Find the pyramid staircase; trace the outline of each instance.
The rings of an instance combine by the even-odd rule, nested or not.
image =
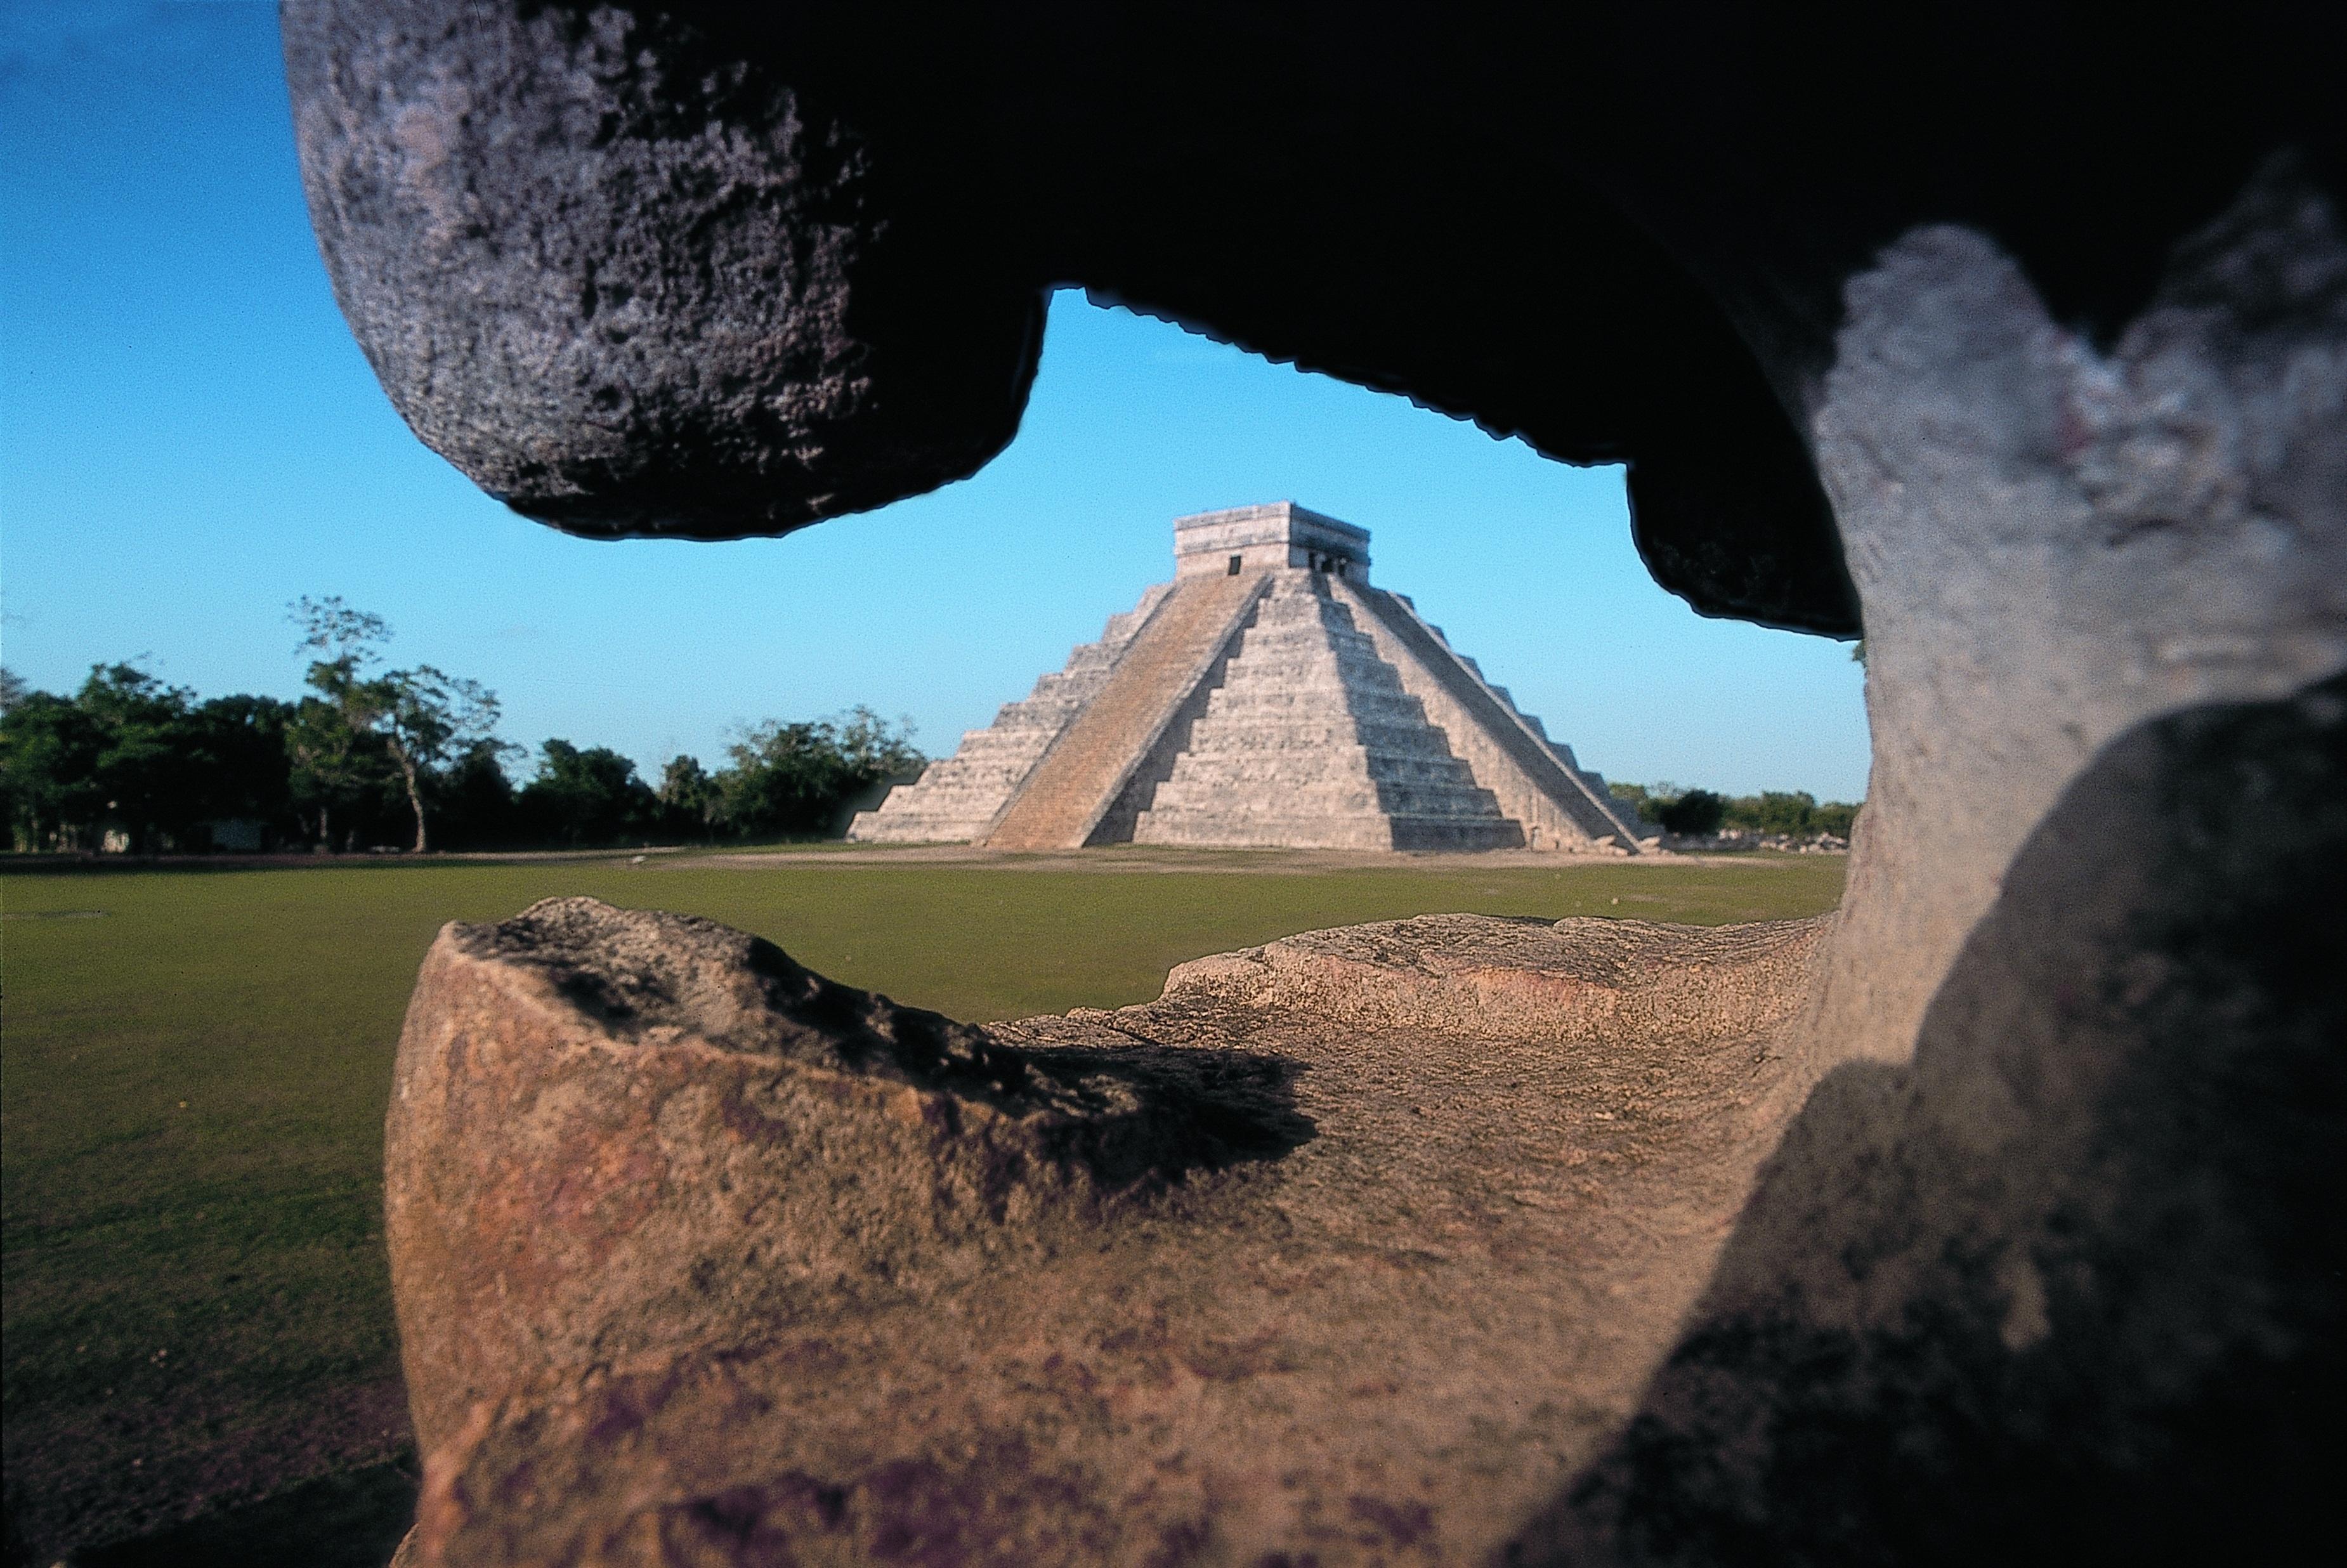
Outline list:
[[[1182,579],[1128,647],[1089,704],[1061,733],[981,841],[989,847],[1017,850],[1050,849],[1087,845],[1135,772],[1263,595],[1272,574]]]
[[[1636,854],[1651,845],[1651,829],[1441,635],[1404,597],[1368,586],[1367,531],[1285,502],[1176,519],[1176,580],[1155,587],[1022,701],[1005,705],[989,729],[965,733],[958,750],[856,819],[847,836],[864,842],[964,842],[1007,849],[1046,850],[1109,843],[1378,849],[1480,849],[1519,846],[1577,853]]]
[[[1452,649],[1440,629],[1422,620],[1406,596],[1340,580],[1332,589],[1357,611],[1380,655],[1397,669],[1403,684],[1449,733],[1460,738],[1462,753],[1477,778],[1493,790],[1507,815],[1522,824],[1533,847],[1554,847],[1584,840],[1633,847],[1656,831],[1639,821],[1632,808],[1614,798],[1601,775],[1580,769],[1569,748],[1549,739],[1538,718],[1519,712],[1506,689],[1488,682],[1474,661]]]
[[[1135,816],[1133,842],[1168,845],[1400,849],[1480,849],[1522,845],[1524,836],[1450,749],[1418,699],[1408,693],[1319,572],[1283,572],[1242,630],[1220,686],[1211,692],[1169,774]]]
[[[991,727],[965,733],[955,755],[931,763],[917,782],[894,789],[876,809],[856,815],[846,836],[861,842],[972,842],[981,839],[1053,743],[1105,685],[1129,644],[1174,590],[1173,583],[1149,589],[1135,610],[1111,617],[1101,641],[1075,647],[1062,671],[1040,676],[1028,698],[1001,706]]]

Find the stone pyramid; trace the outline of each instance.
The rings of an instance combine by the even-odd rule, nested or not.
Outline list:
[[[1285,502],[1177,518],[1174,581],[1154,587],[1021,701],[1004,705],[991,727],[966,734],[958,752],[854,820],[848,837],[863,842],[966,842],[1009,849],[1051,849],[1113,843],[1409,850],[1525,847],[1563,852],[1637,854],[1653,833],[1464,658],[1401,597],[1369,586],[1367,531]]]

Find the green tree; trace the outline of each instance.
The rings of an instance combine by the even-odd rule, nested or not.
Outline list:
[[[1729,825],[1745,830],[1799,836],[1815,831],[1813,820],[1819,803],[1809,792],[1768,791],[1755,796],[1740,796],[1727,803],[1726,819]]]
[[[1727,804],[1721,796],[1710,791],[1696,788],[1679,793],[1657,807],[1657,819],[1667,831],[1678,835],[1699,836],[1717,833]]]
[[[466,747],[431,783],[430,791],[439,837],[445,847],[492,847],[510,845],[519,839],[516,790],[504,766],[506,757],[518,753],[522,748],[497,739],[481,739]]]
[[[338,596],[294,600],[289,613],[304,632],[302,648],[321,655],[311,663],[305,679],[328,711],[304,715],[295,753],[297,765],[311,773],[320,796],[347,792],[362,774],[361,758],[377,747],[396,770],[415,825],[414,849],[420,854],[429,848],[425,779],[477,743],[490,738],[500,712],[495,695],[480,683],[425,665],[369,675],[392,631],[381,617],[352,608]]]
[[[382,699],[381,735],[401,774],[415,826],[415,851],[421,854],[428,848],[426,807],[423,778],[447,764],[456,753],[491,737],[501,710],[493,693],[476,681],[449,675],[427,664],[412,670],[392,671],[376,682]]]
[[[209,700],[195,707],[187,721],[188,747],[183,762],[188,804],[195,817],[215,821],[241,818],[253,820],[272,835],[282,830],[292,819],[286,734],[295,711],[292,705],[270,697],[237,694]]]
[[[1651,786],[1609,780],[1608,790],[1613,798],[1627,807],[1635,822],[1659,825],[1661,819],[1659,814],[1665,804],[1680,793],[1675,784],[1660,784]]]
[[[364,805],[380,795],[392,778],[387,755],[366,735],[353,727],[343,708],[328,698],[313,696],[300,700],[283,734],[290,764],[289,788],[297,815],[314,825],[314,839],[321,848],[333,849],[337,824],[343,824],[346,838]]]
[[[637,776],[632,761],[607,747],[580,748],[565,740],[550,739],[543,744],[537,774],[520,793],[518,805],[528,833],[575,846],[614,843],[641,832],[657,817],[659,802],[651,790]]]
[[[719,820],[722,804],[717,784],[696,757],[682,753],[672,758],[664,767],[657,794],[663,817],[671,831],[705,838],[712,836]]]
[[[910,716],[902,716],[892,725],[867,706],[859,704],[824,722],[833,727],[842,755],[852,772],[868,783],[907,783],[917,778],[927,763],[924,755],[912,743],[915,727]]]
[[[861,705],[840,714],[808,722],[768,722],[745,729],[727,752],[732,764],[717,775],[723,819],[735,834],[806,836],[838,834],[857,804],[887,784],[917,774],[924,760],[912,744],[909,719],[893,725]]]
[[[209,820],[249,816],[273,827],[290,815],[283,732],[292,710],[273,699],[235,695],[197,704],[190,692],[166,684],[131,663],[98,664],[70,702],[40,692],[24,692],[0,723],[6,755],[9,837],[28,848],[97,846],[109,822],[121,827],[136,849],[201,847]]]
[[[317,695],[302,700],[286,733],[296,804],[313,815],[320,846],[333,850],[336,818],[347,815],[383,782],[388,757],[374,733],[379,708],[361,672],[376,659],[391,630],[382,618],[351,608],[337,595],[315,600],[306,596],[289,606],[289,616],[304,632],[297,650],[322,654],[309,664],[304,680]]]
[[[100,726],[75,702],[44,692],[27,691],[13,701],[0,719],[0,792],[5,797],[11,843],[28,850],[95,847],[91,835],[106,807],[97,775],[97,760],[108,740]]]
[[[1812,825],[1814,831],[1833,835],[1846,840],[1851,836],[1860,806],[1850,803],[1829,802],[1819,805],[1813,815]]]
[[[108,814],[121,825],[134,851],[148,852],[162,846],[162,840],[183,844],[200,812],[190,790],[187,763],[194,737],[191,732],[192,691],[169,686],[132,663],[96,664],[74,701],[103,737],[95,763],[95,781]]]

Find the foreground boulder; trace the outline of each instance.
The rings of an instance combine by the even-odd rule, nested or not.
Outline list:
[[[500,925],[448,927],[428,958],[404,1034],[390,1129],[389,1242],[426,1479],[407,1563],[1978,1563],[2026,1540],[2073,1556],[2160,1562],[2280,1556],[2321,1517],[2347,1399],[2338,1126],[2347,1119],[2347,999],[2333,973],[2347,928],[2347,678],[2270,703],[2214,704],[2138,726],[2106,750],[2022,848],[2013,882],[1962,949],[1910,1063],[1823,1056],[1813,1005],[1838,917],[1718,929],[1437,917],[1312,934],[1181,967],[1150,1005],[973,1029],[824,981],[764,942],[701,920],[556,899]]]
[[[2347,926],[2347,677],[2282,702],[2209,705],[2138,726],[2103,752],[2022,848],[2004,889],[1931,1002],[1911,1062],[1853,1059],[1829,1071],[1785,1133],[1675,1349],[1605,1456],[1524,1535],[1515,1560],[1551,1563],[1971,1564],[2010,1559],[2136,1563],[2291,1561],[2335,1512],[2335,1459],[2347,1432],[2347,1238],[2337,1220],[2347,1173],[2347,991],[2338,978]]]
[[[1770,1042],[1802,999],[1824,919],[1709,930],[1615,922],[1431,917],[1315,934],[1182,967],[1153,1004],[974,1029],[822,980],[766,943],[704,921],[567,898],[497,925],[448,927],[426,960],[403,1039],[389,1130],[389,1235],[406,1368],[428,1475],[411,1563],[1122,1562],[1456,1562],[1491,1553],[1591,1460],[1633,1411],[1783,1123],[1791,1064]]]

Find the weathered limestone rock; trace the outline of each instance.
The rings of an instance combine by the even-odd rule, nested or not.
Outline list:
[[[1315,934],[1183,967],[1152,1005],[974,1030],[821,981],[765,944],[708,923],[562,899],[497,926],[451,926],[428,958],[404,1034],[390,1132],[390,1245],[427,1485],[411,1563],[865,1562],[901,1556],[973,1563],[1461,1562],[1492,1551],[1617,1428],[1698,1290],[1777,1126],[1768,1119],[1775,1031],[1798,1005],[1823,921],[1709,930],[1613,922],[1435,917]]]
[[[971,1030],[821,982],[763,945],[702,922],[558,900],[505,924],[445,932],[411,1009],[392,1134],[395,1266],[429,1483],[409,1563],[856,1562],[923,1553],[959,1562],[1454,1562],[1973,1561],[2015,1540],[2158,1561],[2283,1551],[2324,1489],[2347,1378],[2335,1206],[2347,1015],[2332,973],[2347,935],[2347,679],[2280,703],[2208,707],[2140,726],[2103,754],[2034,835],[1933,1008],[1912,1067],[1850,1062],[1809,1095],[1803,996],[1834,919],[1724,930],[1435,917],[1312,935],[1183,967],[1149,1006]]]
[[[2337,207],[2287,159],[2271,165],[2229,211],[2182,244],[2152,306],[2106,354],[2055,323],[2019,268],[1978,234],[1942,228],[1909,234],[1850,286],[1848,315],[1817,422],[1819,450],[1869,620],[1867,702],[1874,758],[1831,967],[1823,971],[1816,1029],[1820,1064],[1856,1055],[1902,1061],[1965,936],[1989,909],[2022,843],[2104,744],[2143,719],[2211,701],[2280,697],[2347,666],[2347,243]]]
[[[2347,1389],[2347,1240],[2336,1220],[2347,1177],[2347,992],[2338,975],[2347,921],[2347,677],[2277,702],[2206,705],[2138,725],[2102,753],[2033,835],[1930,1008],[1911,1063],[1850,1062],[1827,1076],[1788,1132],[1673,1355],[1606,1455],[1520,1543],[1514,1561],[1562,1563],[1982,1563],[2025,1547],[2042,1560],[2165,1563],[2290,1560],[2331,1504]]]
[[[921,201],[859,126],[770,67],[727,53],[678,11],[501,5],[473,0],[286,4],[281,13],[307,195],[335,295],[394,403],[421,439],[517,510],[576,533],[722,537],[780,532],[961,476],[998,452],[1013,433],[1040,350],[1042,294],[1031,281],[973,275],[948,289],[932,280],[991,254],[959,220],[878,214]]]
[[[428,957],[405,1029],[387,1133],[387,1227],[419,1435],[428,1450],[450,1438],[473,1406],[524,1369],[743,1337],[828,1309],[934,1289],[1006,1246],[1033,1246],[1153,1167],[1169,1137],[1168,1170],[1216,1156],[1216,1138],[1173,1123],[1192,1112],[1130,1072],[1041,1071],[975,1030],[822,981],[766,944],[710,923],[572,900],[548,901],[498,927],[451,927]]]

